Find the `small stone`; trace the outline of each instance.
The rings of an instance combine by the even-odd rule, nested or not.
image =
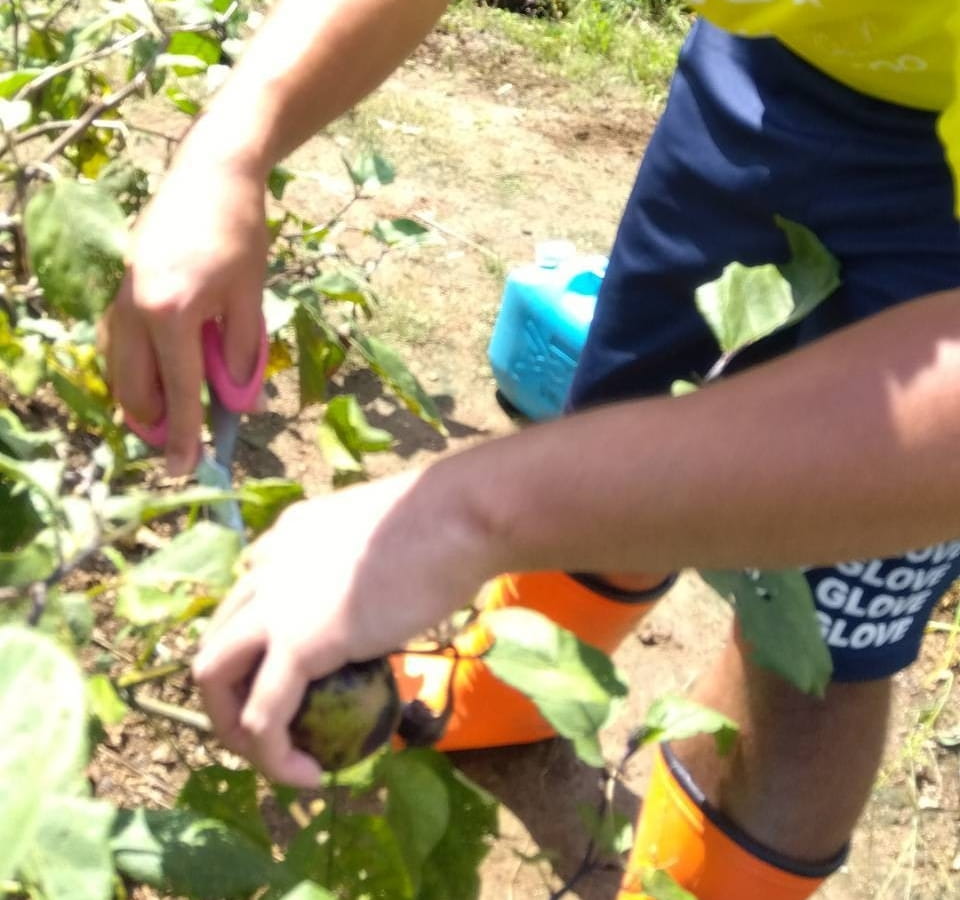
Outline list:
[[[153,748],[150,757],[153,762],[165,764],[172,762],[174,757],[172,749],[168,743],[160,743]]]

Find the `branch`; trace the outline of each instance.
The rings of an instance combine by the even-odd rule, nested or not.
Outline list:
[[[25,99],[61,75],[92,62],[119,52],[149,34],[147,29],[142,27],[109,45],[45,70],[41,75],[24,85],[16,95],[14,99],[19,100]]]
[[[5,152],[9,152],[14,168],[14,195],[7,213],[4,223],[13,236],[14,248],[14,276],[19,283],[26,280],[29,270],[26,244],[20,219],[11,214],[22,210],[25,200],[25,186],[24,170],[21,164],[13,135],[0,122],[0,133],[3,139]]]
[[[162,717],[186,726],[202,733],[213,733],[212,724],[208,716],[202,713],[191,710],[150,697],[142,696],[138,693],[131,691],[129,695],[131,705],[143,712],[148,714]]]
[[[155,680],[160,680],[179,673],[189,668],[189,662],[183,661],[169,663],[149,669],[129,671],[121,674],[116,680],[117,687],[123,689],[129,688]]]
[[[66,131],[49,147],[41,162],[48,163],[61,153],[64,149],[77,139],[104,113],[116,107],[128,97],[142,88],[147,81],[153,66],[153,61],[130,81],[113,94],[90,108]]]
[[[71,127],[76,123],[77,119],[53,120],[36,125],[24,131],[16,133],[15,147],[28,142],[49,133],[64,130]],[[112,119],[96,119],[91,123],[92,127],[111,129],[122,131],[129,127],[126,123]]]
[[[48,16],[43,25],[43,31],[51,28],[56,21],[65,10],[72,5],[75,5],[76,0],[63,0]]]
[[[571,892],[579,880],[597,866],[599,861],[597,853],[597,841],[595,836],[591,836],[583,857],[577,868],[563,885],[556,891],[550,894],[549,900],[559,900]],[[613,808],[615,785],[622,775],[624,765],[632,753],[628,752],[615,771],[604,768],[601,776],[602,794],[597,807],[598,822],[602,824]]]
[[[10,0],[10,15],[12,27],[13,70],[20,68],[20,50],[19,33],[20,19],[16,4],[16,0]]]
[[[706,383],[713,381],[721,376],[738,351],[736,350],[731,350],[723,353],[705,376],[704,381]]]
[[[85,547],[68,560],[61,560],[52,573],[46,577],[22,588],[0,587],[0,602],[12,602],[28,596],[33,601],[31,620],[35,611],[40,607],[38,614],[42,614],[42,607],[45,602],[46,593],[105,547],[110,546],[134,533],[141,523],[138,519],[110,532],[101,532]],[[60,539],[60,530],[55,530],[59,545]]]

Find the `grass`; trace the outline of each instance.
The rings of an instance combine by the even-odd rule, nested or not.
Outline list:
[[[458,0],[444,18],[444,26],[457,33],[482,32],[506,41],[529,52],[546,72],[594,91],[623,85],[639,88],[645,99],[660,102],[664,97],[689,20],[672,6],[655,21],[627,0],[571,0],[570,14],[561,21],[528,18],[498,9],[477,5],[475,0]]]

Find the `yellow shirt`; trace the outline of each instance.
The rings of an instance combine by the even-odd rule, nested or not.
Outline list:
[[[746,36],[772,35],[820,70],[861,92],[899,104],[941,112],[940,131],[958,186],[960,177],[960,0],[687,0],[694,9],[722,28]],[[955,192],[957,211],[960,216],[960,188]]]

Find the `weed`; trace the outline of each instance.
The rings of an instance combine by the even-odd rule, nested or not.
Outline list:
[[[471,0],[461,0],[451,7],[444,20],[444,27],[459,34],[482,32],[523,48],[549,73],[595,93],[620,85],[638,87],[645,99],[662,102],[675,65],[677,53],[689,20],[675,3],[664,0],[574,0],[570,5],[570,14],[564,20],[532,19],[493,8],[477,5]]]

